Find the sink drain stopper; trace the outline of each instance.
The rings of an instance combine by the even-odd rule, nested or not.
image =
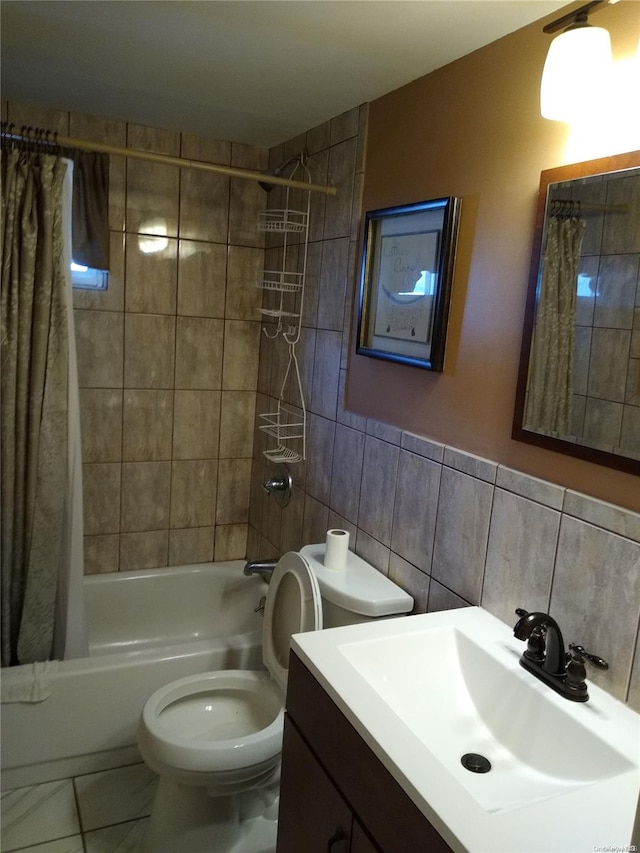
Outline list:
[[[475,773],[488,773],[491,769],[491,764],[487,758],[482,755],[475,753],[466,753],[461,758],[461,762],[465,769]]]

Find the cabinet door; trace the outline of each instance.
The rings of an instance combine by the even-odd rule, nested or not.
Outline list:
[[[278,826],[277,853],[350,853],[352,815],[350,809],[305,743],[290,719],[286,718],[285,722]]]

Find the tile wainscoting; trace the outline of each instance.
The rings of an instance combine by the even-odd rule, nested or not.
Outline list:
[[[343,411],[335,422],[312,419],[307,465],[294,467],[294,497],[283,511],[264,497],[253,515],[249,538],[250,557],[265,556],[323,540],[328,527],[343,527],[351,532],[351,548],[415,597],[415,613],[478,604],[508,624],[516,623],[515,607],[551,612],[560,624],[567,642],[577,642],[609,661],[609,672],[589,671],[588,677],[619,699],[640,711],[640,654],[638,650],[638,626],[640,615],[640,515],[441,444]]]

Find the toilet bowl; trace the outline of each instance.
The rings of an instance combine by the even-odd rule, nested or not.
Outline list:
[[[283,715],[282,693],[267,673],[239,670],[229,670],[199,674],[177,680],[156,691],[144,706],[138,740],[144,760],[159,775],[170,774],[183,784],[204,786],[213,794],[224,794],[265,783],[277,767],[282,741]]]
[[[138,742],[144,762],[159,775],[159,784],[143,849],[147,853],[211,853],[273,853],[276,844],[278,783],[291,634],[322,629],[322,600],[318,580],[308,558],[297,552],[289,552],[281,558],[273,573],[264,607],[263,648],[264,672],[229,670],[204,673],[180,679],[157,690],[146,702],[139,721]],[[410,610],[414,600],[373,568],[352,554],[357,563],[350,584],[340,577],[332,599],[345,607],[344,618],[376,618],[367,615],[373,606],[376,616],[397,615]],[[356,589],[361,588],[367,601],[361,607]]]

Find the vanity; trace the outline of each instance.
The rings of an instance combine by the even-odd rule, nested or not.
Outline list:
[[[559,695],[518,665],[524,646],[507,626],[477,606],[296,635],[292,638],[283,756],[277,853],[375,853],[440,853],[447,850],[514,853],[568,853],[630,845],[640,785],[640,716],[590,682],[588,702],[572,702]]]

